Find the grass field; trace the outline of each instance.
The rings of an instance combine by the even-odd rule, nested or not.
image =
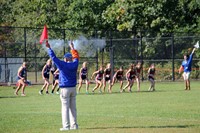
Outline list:
[[[113,88],[113,94],[98,94],[97,90],[95,94],[85,95],[85,86],[83,86],[81,94],[77,95],[77,102],[78,118],[79,130],[68,131],[66,132],[91,133],[99,133],[110,132],[119,133],[146,132],[151,133],[156,132],[160,133],[167,132],[186,132],[184,133],[193,132],[200,132],[200,83],[193,81],[191,84],[192,91],[184,91],[184,86],[183,82],[170,82],[166,83],[162,82],[156,83],[156,92],[146,92],[149,84],[147,81],[141,84],[141,93],[136,92],[135,84],[133,93],[118,93],[118,83]],[[59,129],[61,126],[61,107],[60,100],[58,95],[46,95],[40,96],[38,92],[41,86],[30,86],[26,88],[27,97],[15,96],[12,87],[6,87],[0,86],[0,133],[53,133],[60,132]],[[92,84],[91,88],[95,86]]]

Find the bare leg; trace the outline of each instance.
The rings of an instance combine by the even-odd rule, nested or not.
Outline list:
[[[122,91],[123,83],[122,79],[120,82],[120,93]]]
[[[130,81],[128,80],[127,84],[123,89],[124,92],[126,88],[130,86]]]
[[[106,84],[106,80],[103,80],[103,92],[105,92]]]
[[[80,93],[80,90],[82,86],[82,79],[79,80],[78,93]]]
[[[15,91],[15,95],[18,95],[18,91],[19,91],[22,85],[19,81],[18,84],[18,86]]]
[[[140,78],[138,78],[136,79],[137,83],[137,86],[138,90],[136,91],[140,92]]]
[[[97,80],[96,83],[96,85],[92,91],[93,93],[100,85],[100,84]]]
[[[86,80],[86,93],[89,93],[89,82],[90,81]]]

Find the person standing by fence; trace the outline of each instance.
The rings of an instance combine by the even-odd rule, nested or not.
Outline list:
[[[60,131],[78,129],[77,119],[76,100],[76,92],[77,78],[76,78],[79,61],[79,56],[78,51],[75,50],[72,42],[70,43],[71,53],[66,53],[64,56],[64,61],[58,59],[55,54],[53,50],[51,48],[49,43],[47,42],[46,41],[46,46],[48,49],[48,53],[51,59],[53,60],[57,67],[59,71],[59,86],[61,90],[60,93],[61,104],[62,108],[61,107],[62,117],[62,128],[60,128]]]
[[[155,67],[154,63],[152,64],[151,64],[150,68],[148,70],[148,80],[149,80],[151,84],[148,90],[149,91],[155,91],[155,78],[154,77],[155,73],[156,69],[155,71]]]
[[[129,69],[126,73],[127,85],[124,87],[122,92],[125,92],[125,89],[128,88],[129,88],[128,91],[131,92],[132,92],[132,87],[134,83],[134,81],[136,77],[136,71],[135,64],[131,64]]]
[[[112,85],[111,72],[111,65],[112,64],[108,63],[105,70],[104,71],[103,85],[103,92],[105,92],[106,84],[107,81],[108,83],[109,86],[108,87],[108,92],[111,93],[112,93]]]
[[[18,95],[18,91],[22,88],[22,91],[21,96],[27,96],[25,94],[26,80],[26,71],[27,73],[26,66],[26,62],[23,62],[22,66],[18,69],[17,77],[18,76],[17,78],[18,80],[17,86],[18,84],[18,86],[15,91],[15,95]]]
[[[140,92],[140,75],[142,68],[142,63],[140,62],[138,62],[136,66],[136,72],[137,73],[136,76],[137,74],[136,78],[137,86],[137,91]]]
[[[82,82],[85,81],[86,87],[86,94],[89,94],[89,82],[88,75],[87,62],[83,62],[81,69],[80,67],[79,76],[79,85],[77,91],[78,89],[77,93],[80,93],[80,90],[82,86]]]
[[[44,85],[43,86],[39,92],[40,96],[41,95],[43,94],[43,90],[46,89],[46,94],[49,94],[48,90],[50,85],[49,80],[50,76],[51,64],[52,64],[51,59],[48,59],[42,70],[42,77],[44,81]]]
[[[93,94],[95,90],[99,88],[99,93],[102,93],[101,88],[103,84],[103,80],[102,82],[104,75],[103,65],[101,65],[99,69],[100,70],[95,71],[92,75],[91,78],[92,80],[95,75],[96,75],[95,79],[96,85],[93,89],[92,92]]]
[[[113,77],[112,86],[113,86],[116,81],[116,80],[120,82],[120,92],[124,91],[122,90],[123,84],[124,72],[123,67],[122,65],[119,69],[119,70],[116,71]]]
[[[185,90],[190,90],[191,89],[190,86],[190,75],[192,68],[192,63],[193,55],[195,51],[196,48],[193,48],[193,50],[191,54],[190,55],[186,54],[184,56],[184,61],[183,61],[180,69],[179,70],[179,75],[182,71],[183,70],[184,71],[183,76],[185,83]]]

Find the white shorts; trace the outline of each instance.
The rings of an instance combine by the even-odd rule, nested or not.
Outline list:
[[[190,79],[190,72],[184,72],[183,75],[184,80],[186,80]]]

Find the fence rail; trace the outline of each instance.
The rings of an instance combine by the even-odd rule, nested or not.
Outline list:
[[[81,57],[80,63],[87,61],[89,64],[89,76],[94,71],[98,69],[99,65],[106,65],[106,63],[110,62],[112,67],[113,72],[122,65],[127,69],[130,63],[134,63],[139,61],[143,62],[143,69],[141,77],[145,80],[146,78],[147,69],[151,63],[155,63],[157,71],[156,80],[171,80],[173,81],[178,80],[182,77],[177,72],[183,58],[183,53],[191,51],[193,46],[200,38],[200,33],[165,33],[161,36],[148,36],[142,31],[139,36],[133,32],[102,31],[75,30],[65,29],[53,29],[49,28],[49,40],[52,44],[51,45],[57,56],[61,59],[66,52],[70,50],[67,44],[69,40],[73,39],[78,41],[77,46],[79,49]],[[39,44],[39,40],[42,28],[22,27],[0,27],[0,82],[5,83],[9,82],[16,83],[17,70],[22,63],[24,61],[28,62],[28,78],[34,83],[42,83],[41,71],[43,66],[49,57],[44,46]],[[195,79],[199,79],[199,71],[200,61],[198,57],[200,52],[197,51],[193,61],[193,66],[194,70],[191,76]]]

